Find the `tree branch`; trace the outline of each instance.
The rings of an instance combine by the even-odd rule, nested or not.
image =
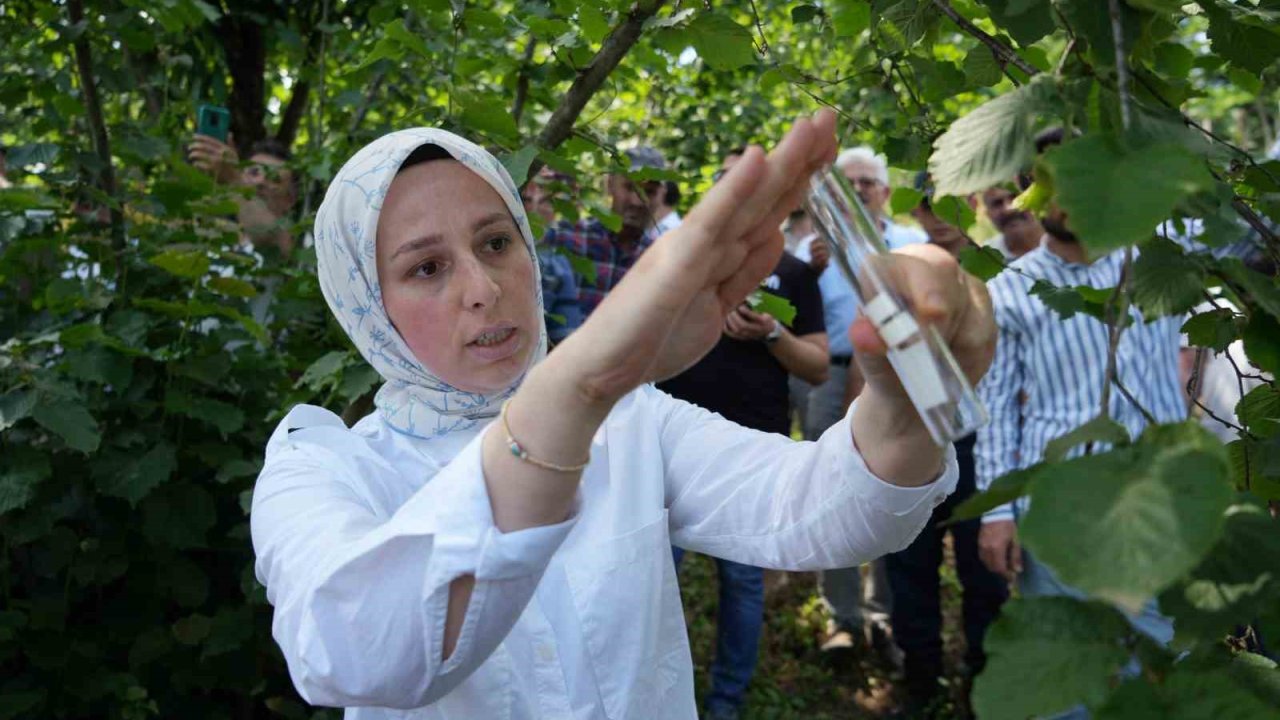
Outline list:
[[[320,54],[320,45],[323,38],[323,32],[313,29],[307,43],[302,66],[303,71],[295,82],[276,134],[276,139],[288,147],[292,146],[309,102],[311,83],[310,73],[314,69]],[[323,73],[322,67],[317,71]]]
[[[1129,71],[1124,43],[1123,30],[1121,15],[1120,0],[1108,0],[1108,9],[1113,39],[1117,77],[1117,90],[1119,95],[1121,116],[1123,128],[1127,132],[1131,126],[1131,103]]]
[[[101,190],[109,199],[110,228],[113,254],[117,259],[116,269],[117,287],[123,288],[123,276],[125,265],[122,256],[126,246],[123,209],[117,193],[110,142],[95,81],[92,52],[87,30],[80,33],[73,45],[78,74],[95,151],[102,166],[98,175],[98,183]],[[70,23],[75,26],[84,20],[83,0],[67,0]]]
[[[522,116],[527,98],[530,80],[529,76],[530,66],[534,56],[536,44],[536,38],[531,35],[525,48],[517,79],[512,111],[513,119],[518,127]]]
[[[1039,70],[1019,56],[1016,52],[963,17],[945,0],[933,0],[933,5],[954,22],[963,30],[988,47],[997,57],[1006,63],[1011,64],[1030,76],[1037,74]]]
[[[543,149],[555,149],[571,135],[573,126],[587,103],[640,37],[644,22],[654,15],[666,0],[643,0],[635,5],[623,21],[605,38],[600,49],[587,66],[580,71],[561,102],[535,140],[536,144]]]
[[[1125,292],[1131,271],[1133,256],[1133,247],[1128,245],[1125,249],[1125,256],[1118,283],[1106,305],[1106,320],[1109,330],[1109,337],[1107,361],[1101,393],[1100,414],[1110,417],[1110,405],[1111,389],[1117,378],[1117,354],[1119,342],[1129,315],[1129,308],[1127,296]]]
[[[366,117],[388,73],[385,68],[377,73],[369,84],[363,99],[357,111],[353,116],[346,133],[348,139],[351,139]]]

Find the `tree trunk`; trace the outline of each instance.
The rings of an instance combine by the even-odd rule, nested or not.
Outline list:
[[[265,44],[262,26],[245,14],[234,13],[224,15],[219,23],[219,31],[231,79],[231,89],[229,101],[231,117],[231,128],[238,148],[243,155],[255,143],[265,136],[264,122],[265,114]]]

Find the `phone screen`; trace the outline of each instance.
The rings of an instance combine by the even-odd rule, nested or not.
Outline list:
[[[212,105],[201,105],[198,110],[197,133],[209,136],[223,142],[227,141],[230,123],[230,113],[226,108]]]

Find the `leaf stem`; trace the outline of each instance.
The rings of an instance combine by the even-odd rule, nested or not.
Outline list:
[[[1110,405],[1111,389],[1117,378],[1117,361],[1118,345],[1128,317],[1128,299],[1125,291],[1131,272],[1133,253],[1133,247],[1128,245],[1125,249],[1125,256],[1118,283],[1107,303],[1105,316],[1109,332],[1108,354],[1100,402],[1100,415],[1110,416]]]
[[[1132,121],[1131,113],[1130,75],[1127,60],[1127,54],[1124,44],[1123,26],[1121,15],[1120,0],[1108,0],[1108,7],[1114,47],[1117,76],[1117,90],[1119,95],[1122,124],[1123,128],[1126,132],[1130,130]]]

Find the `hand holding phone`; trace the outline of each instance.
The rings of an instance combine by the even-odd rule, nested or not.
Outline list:
[[[205,104],[198,107],[196,134],[204,135],[224,143],[229,139],[231,114],[225,107]]]

